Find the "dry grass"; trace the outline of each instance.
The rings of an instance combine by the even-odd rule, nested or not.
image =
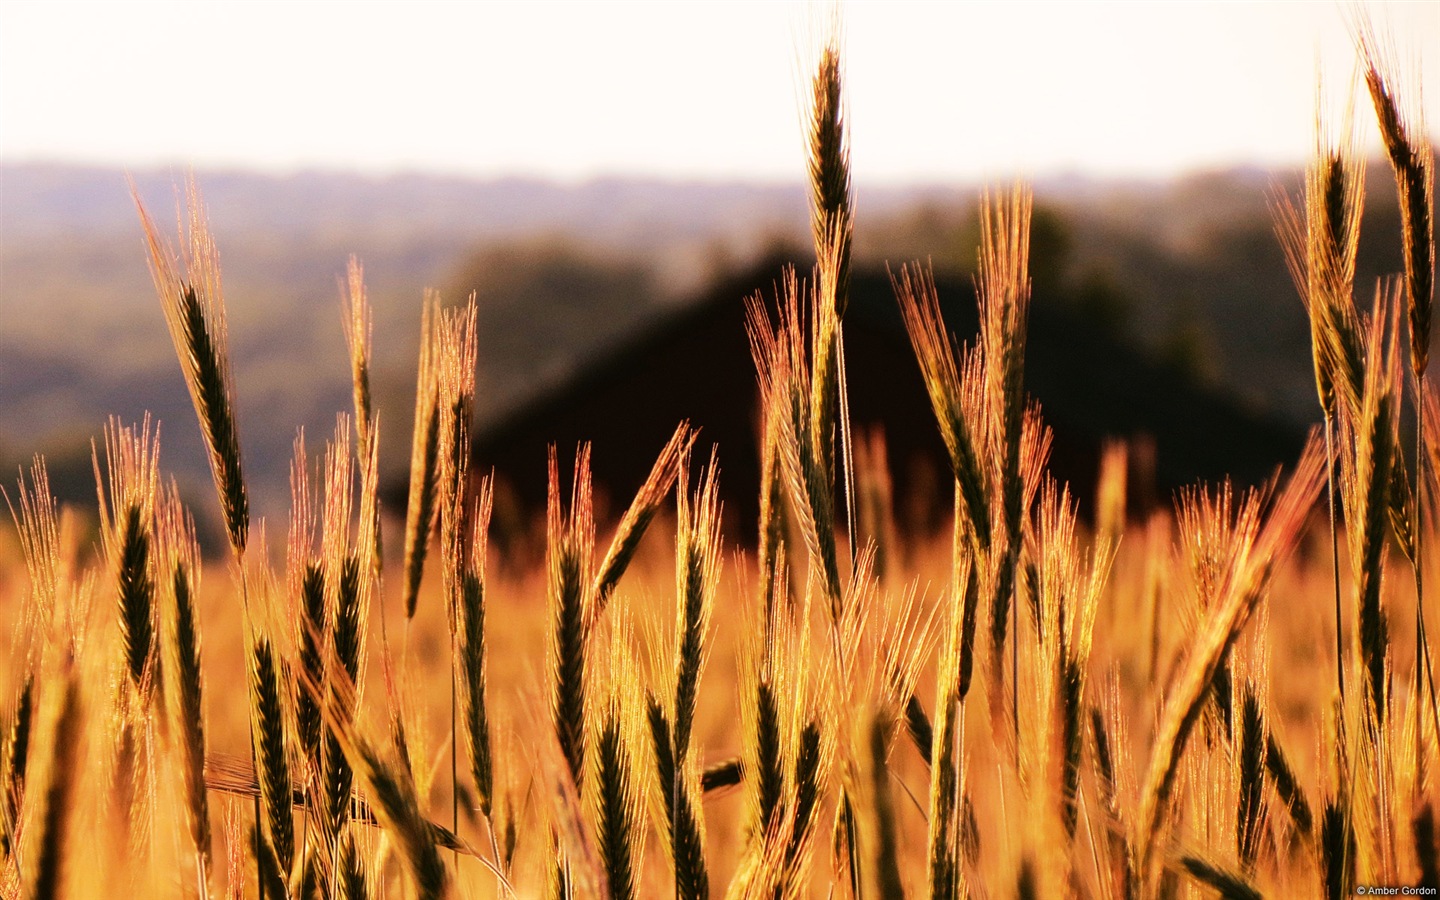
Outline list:
[[[0,541],[0,593],[11,611],[0,766],[0,896],[601,897],[1332,896],[1366,885],[1433,885],[1438,875],[1435,709],[1424,627],[1424,548],[1436,527],[1437,404],[1424,387],[1433,274],[1433,163],[1367,31],[1362,56],[1406,213],[1402,272],[1362,311],[1352,280],[1364,187],[1351,143],[1321,141],[1302,201],[1282,203],[1282,237],[1310,317],[1324,433],[1264,491],[1199,486],[1145,523],[1125,520],[1125,447],[1107,449],[1093,533],[1047,468],[1050,433],[1024,389],[1031,196],[1023,185],[985,199],[979,251],[979,333],[956,339],[925,266],[897,266],[893,286],[952,466],[955,517],[949,534],[919,538],[894,519],[882,434],[851,435],[844,362],[844,319],[853,215],[841,53],[833,37],[816,58],[808,136],[815,270],[787,273],[774,304],[750,297],[749,326],[762,406],[763,444],[693,460],[694,431],[680,422],[599,555],[587,446],[552,448],[544,567],[499,566],[488,533],[494,480],[467,468],[475,364],[475,306],[424,301],[408,510],[393,523],[378,508],[378,425],[369,400],[370,325],[361,266],[353,260],[341,291],[355,403],[316,458],[297,439],[286,550],[272,556],[247,509],[216,249],[193,186],[179,261],[141,208],[151,265],[208,451],[231,552],[227,576],[199,561],[191,514],[162,482],[158,429],[113,423],[97,456],[99,554],[89,551],[79,512],[57,509],[39,459],[10,503],[18,539]],[[718,496],[725,454],[761,453],[759,546],[725,545]],[[1414,457],[1399,442],[1406,396],[1423,415]],[[1328,536],[1315,507],[1328,475],[1334,500]],[[1414,613],[1414,639],[1388,624]],[[404,533],[387,557],[381,526]]]

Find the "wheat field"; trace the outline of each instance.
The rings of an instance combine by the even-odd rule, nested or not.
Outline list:
[[[1440,886],[1439,722],[1426,617],[1433,622],[1440,407],[1427,380],[1435,265],[1433,148],[1381,41],[1357,26],[1356,55],[1396,180],[1366,186],[1352,122],[1321,122],[1302,194],[1276,199],[1276,229],[1310,318],[1320,427],[1264,489],[1197,486],[1146,520],[1126,519],[1126,445],[1105,451],[1092,523],[1047,468],[1051,432],[1025,387],[1032,195],[1021,183],[982,198],[978,334],[950,334],[927,265],[894,264],[892,283],[953,474],[953,527],[929,538],[895,526],[882,447],[850,432],[844,340],[854,217],[840,45],[833,35],[814,56],[806,136],[815,267],[786,274],[775,295],[745,298],[764,436],[759,446],[695,453],[696,431],[681,421],[651,470],[618,521],[597,521],[587,446],[551,448],[543,562],[513,561],[488,540],[495,476],[469,465],[476,364],[476,306],[424,299],[407,509],[381,507],[379,422],[370,399],[371,328],[362,266],[352,259],[342,298],[355,398],[329,435],[296,438],[288,523],[251,519],[218,253],[195,183],[174,244],[136,198],[152,275],[196,414],[208,452],[225,544],[220,558],[201,558],[194,516],[166,475],[159,423],[112,421],[95,447],[96,506],[59,508],[40,457],[4,489],[15,528],[0,533],[0,630],[12,653],[0,676],[0,897],[885,897],[1332,897],[1385,889],[1432,897]],[[1373,289],[1353,282],[1365,191],[1398,191],[1402,271]],[[728,538],[720,526],[724,454],[760,456],[760,516],[753,545]]]

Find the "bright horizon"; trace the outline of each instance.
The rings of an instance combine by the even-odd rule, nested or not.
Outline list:
[[[319,168],[381,173],[416,171],[487,177],[530,176],[566,181],[618,175],[707,180],[799,180],[802,170],[800,62],[811,55],[821,15],[813,5],[783,3],[549,4],[185,2],[27,2],[0,4],[0,161],[241,168],[277,172]],[[1327,108],[1339,109],[1355,62],[1343,5],[1327,2],[1202,4],[1194,3],[941,4],[852,2],[843,6],[853,165],[858,185],[1063,174],[1154,177],[1223,166],[1301,164],[1312,150],[1317,71],[1324,71]],[[1440,49],[1440,4],[1368,4],[1411,70],[1423,47]],[[1423,72],[1425,117],[1432,139],[1440,116],[1440,59],[1431,57]],[[1378,148],[1364,96],[1358,109],[1366,151]]]

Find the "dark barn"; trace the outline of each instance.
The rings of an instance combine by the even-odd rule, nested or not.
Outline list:
[[[481,471],[495,470],[519,516],[544,512],[548,446],[558,447],[562,474],[567,476],[578,443],[590,440],[596,493],[617,517],[681,419],[698,428],[697,458],[717,444],[727,525],[741,537],[752,535],[758,511],[758,390],[745,327],[745,298],[761,292],[772,311],[783,262],[774,259],[724,283],[554,390],[475,435],[473,459]],[[1149,359],[1072,310],[1036,297],[1032,302],[1025,377],[1055,435],[1050,469],[1087,505],[1092,497],[1101,450],[1107,438],[1141,439],[1153,447],[1153,469],[1130,487],[1134,505],[1165,501],[1181,485],[1229,476],[1242,485],[1258,483],[1298,455],[1304,435],[1293,427],[1251,413]],[[914,355],[908,342],[888,275],[882,270],[855,269],[844,323],[846,364],[852,423],[857,430],[883,427],[901,528],[937,525],[950,509],[948,464]],[[969,342],[979,328],[974,291],[968,279],[937,277],[937,287],[951,332]]]

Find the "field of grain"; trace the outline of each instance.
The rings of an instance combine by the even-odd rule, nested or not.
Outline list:
[[[543,563],[522,565],[488,542],[493,476],[469,466],[476,363],[476,307],[425,298],[407,510],[393,516],[380,506],[378,422],[370,398],[371,327],[362,268],[353,260],[343,299],[355,397],[330,434],[296,440],[288,523],[251,519],[217,250],[193,183],[176,250],[137,200],[155,283],[195,411],[207,447],[227,545],[221,558],[201,560],[193,517],[166,476],[158,423],[113,421],[95,450],[96,508],[58,508],[41,459],[5,488],[15,528],[0,533],[0,632],[12,652],[0,678],[5,704],[0,765],[0,896],[459,897],[1344,897],[1382,886],[1433,896],[1440,884],[1437,704],[1425,617],[1433,619],[1440,410],[1427,379],[1434,272],[1434,154],[1380,45],[1362,27],[1356,48],[1396,181],[1365,186],[1351,123],[1323,123],[1302,197],[1277,199],[1277,228],[1312,323],[1319,427],[1301,455],[1258,492],[1199,485],[1147,520],[1126,519],[1126,447],[1106,452],[1093,522],[1081,522],[1075,497],[1048,475],[1045,413],[1025,395],[1031,193],[1019,184],[983,198],[976,335],[950,334],[925,264],[895,264],[893,286],[953,471],[953,528],[926,538],[895,522],[881,444],[850,434],[844,347],[853,218],[841,56],[834,38],[815,55],[807,135],[816,265],[748,304],[764,440],[703,457],[686,422],[658,455],[618,521],[596,521],[586,446],[553,448]],[[1353,283],[1365,190],[1399,191],[1403,271],[1376,288]],[[761,455],[760,518],[753,546],[722,534],[718,492],[726,453]]]

